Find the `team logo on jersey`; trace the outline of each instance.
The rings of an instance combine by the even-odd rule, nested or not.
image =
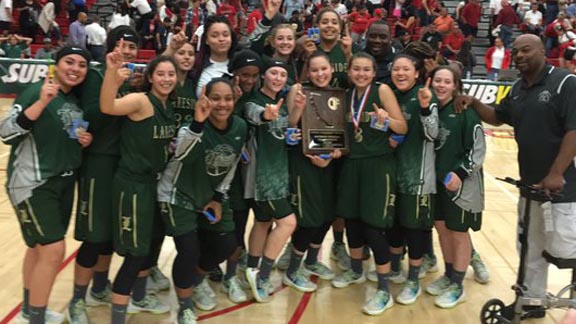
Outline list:
[[[288,120],[287,116],[279,116],[278,118],[270,123],[269,126],[268,132],[273,135],[276,139],[280,140],[284,140],[285,138],[285,134],[284,130],[288,127]]]
[[[428,207],[429,203],[429,196],[427,195],[424,195],[420,196],[420,206],[423,207]]]
[[[219,176],[228,173],[236,161],[236,155],[234,151],[233,147],[227,144],[220,144],[210,150],[207,150],[205,158],[206,172],[211,176]]]
[[[396,199],[396,195],[394,194],[390,194],[389,197],[389,202],[388,206],[390,207],[394,207],[395,205]]]
[[[443,126],[441,122],[441,124],[439,130],[439,132],[435,142],[435,150],[440,150],[445,144],[451,133],[452,132]]]
[[[544,103],[548,103],[550,100],[552,95],[551,94],[548,90],[545,90],[538,94],[538,101]]]
[[[406,111],[405,108],[406,107],[402,107],[403,114],[406,121],[407,121],[411,119],[411,114]]]
[[[19,211],[19,217],[20,221],[22,224],[31,223],[31,220],[28,213],[26,209],[22,209],[20,210]]]
[[[57,113],[60,117],[62,124],[62,129],[66,131],[72,128],[74,120],[83,120],[83,112],[79,109],[77,105],[72,103],[64,103],[57,111]]]
[[[131,222],[131,217],[128,217],[122,216],[122,231],[130,232],[132,231]]]

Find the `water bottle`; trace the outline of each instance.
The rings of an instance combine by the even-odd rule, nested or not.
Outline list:
[[[499,72],[495,72],[494,75],[494,80],[492,81],[498,81],[499,74],[497,73]]]
[[[467,80],[471,79],[471,73],[472,72],[468,71],[466,73],[466,79],[469,79]]]

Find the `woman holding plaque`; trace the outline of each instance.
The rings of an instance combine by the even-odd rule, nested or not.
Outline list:
[[[390,280],[396,283],[406,283],[396,299],[401,304],[413,304],[421,293],[419,281],[420,266],[422,265],[424,249],[424,231],[431,229],[433,222],[433,195],[436,191],[435,183],[434,156],[434,141],[439,134],[437,106],[436,101],[429,88],[430,80],[423,86],[420,82],[420,70],[423,62],[409,55],[401,54],[394,59],[392,67],[392,81],[396,87],[395,93],[407,122],[409,130],[402,142],[402,138],[393,138],[391,142],[392,146],[397,147],[396,156],[398,162],[396,207],[397,219],[395,226],[392,230],[388,231],[390,240],[392,265]],[[409,268],[407,281],[402,273],[400,263],[405,242],[407,243],[409,255]]]
[[[287,143],[295,146],[289,150],[290,188],[298,225],[292,236],[292,243],[286,249],[285,253],[289,253],[289,263],[283,278],[283,283],[300,291],[307,292],[316,290],[316,284],[310,280],[309,275],[315,275],[324,280],[330,280],[334,278],[334,272],[326,265],[318,261],[318,254],[325,236],[331,225],[334,214],[336,177],[335,170],[330,163],[332,159],[341,157],[340,149],[328,154],[312,155],[303,155],[302,148],[293,138],[287,138]],[[287,98],[289,113],[289,127],[299,127],[304,109],[312,109],[321,118],[320,112],[329,111],[325,97],[306,97],[302,90],[313,91],[329,90],[333,72],[328,56],[323,52],[317,51],[308,58],[308,74],[309,84],[297,84],[292,86]],[[295,128],[289,128],[287,136],[294,136]],[[301,263],[306,252],[306,258],[301,268]],[[322,103],[319,98],[325,99]]]
[[[463,278],[467,268],[471,262],[472,246],[468,230],[480,231],[484,201],[484,195],[482,173],[482,165],[485,157],[486,149],[484,134],[480,119],[477,114],[466,111],[459,114],[454,112],[453,98],[460,93],[462,86],[458,71],[448,66],[440,66],[432,72],[432,87],[439,101],[440,135],[436,140],[435,150],[436,150],[437,197],[435,209],[435,226],[439,234],[440,245],[447,268],[452,270],[428,286],[426,292],[436,296],[435,305],[442,308],[452,308],[464,300]]]
[[[373,57],[364,53],[358,53],[351,60],[348,75],[354,87],[347,91],[347,102],[350,108],[347,117],[347,129],[350,139],[350,153],[344,160],[338,183],[337,213],[346,219],[347,236],[351,258],[351,268],[334,279],[332,285],[340,289],[351,284],[364,282],[365,278],[362,266],[363,248],[365,241],[373,251],[377,271],[378,288],[364,306],[363,311],[370,315],[379,315],[394,304],[388,289],[388,278],[390,271],[388,240],[384,232],[394,223],[396,182],[396,166],[393,150],[388,144],[391,133],[406,134],[407,126],[392,89],[388,85],[374,83],[376,72],[376,63]]]

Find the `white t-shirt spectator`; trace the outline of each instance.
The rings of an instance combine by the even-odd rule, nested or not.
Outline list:
[[[505,54],[505,50],[506,50],[503,46],[501,49],[495,48],[495,49],[492,55],[492,64],[491,68],[494,69],[501,69],[502,67],[503,62]]]
[[[200,98],[202,91],[203,86],[204,86],[214,78],[221,77],[225,74],[228,74],[228,66],[229,60],[222,62],[214,62],[210,60],[211,64],[203,69],[202,73],[198,81],[196,92],[198,98]]]
[[[217,7],[214,1],[212,0],[210,0],[206,2],[206,10],[208,13],[208,15],[216,15],[217,9]]]
[[[103,46],[106,42],[107,33],[105,29],[97,23],[94,22],[86,26],[85,29],[86,34],[87,38],[87,44],[90,45],[99,46]]]
[[[200,25],[196,30],[194,33],[194,34],[197,38],[197,45],[196,52],[198,53],[200,50],[202,43],[201,45],[201,41],[200,41],[204,32],[204,25]]]
[[[12,20],[12,8],[13,10],[12,0],[1,0],[0,3],[0,21],[9,22],[13,21]],[[9,9],[10,14],[8,14],[6,9]]]
[[[164,21],[164,18],[168,17],[168,11],[167,13],[168,8],[166,5],[162,5],[158,10],[160,21]],[[172,23],[176,23],[177,17],[177,15],[173,13],[172,14],[170,18],[172,22]]]
[[[124,16],[120,13],[113,13],[112,17],[108,26],[109,29],[111,30],[118,26],[130,26],[130,16],[128,15],[124,15]]]
[[[535,12],[531,10],[527,12],[526,12],[524,16],[524,21],[528,20],[529,23],[533,25],[537,25],[541,23],[543,16],[541,12],[537,10]]]
[[[502,8],[501,0],[490,0],[489,7],[489,8],[493,10],[493,14],[494,16],[498,15]]]
[[[347,17],[348,11],[347,7],[343,4],[341,3],[339,3],[337,7],[334,8],[335,11],[339,14],[341,18],[345,19]]]
[[[138,12],[141,16],[151,12],[152,10],[147,0],[133,0],[130,4],[130,5],[132,8],[136,8]]]

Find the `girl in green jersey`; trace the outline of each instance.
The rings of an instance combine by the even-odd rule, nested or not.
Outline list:
[[[437,202],[435,214],[435,226],[438,232],[440,244],[445,262],[450,271],[429,286],[427,291],[437,296],[435,302],[438,307],[445,308],[452,308],[464,300],[463,278],[467,268],[471,261],[472,246],[468,229],[476,231],[480,230],[484,203],[484,190],[482,172],[482,166],[486,151],[486,146],[481,121],[475,112],[465,111],[457,114],[454,109],[453,98],[461,91],[461,81],[458,72],[449,66],[442,66],[435,69],[432,74],[432,86],[439,102],[440,132],[435,145],[436,153],[437,191]]]
[[[44,81],[33,84],[17,97],[9,114],[0,124],[0,136],[3,142],[12,146],[8,166],[6,187],[12,204],[17,214],[24,239],[28,247],[25,257],[23,270],[24,282],[24,299],[20,317],[32,323],[61,322],[64,317],[60,314],[46,311],[50,293],[60,265],[65,253],[64,237],[66,233],[71,214],[74,195],[74,176],[81,163],[83,147],[87,147],[92,142],[92,136],[78,124],[84,119],[75,90],[85,79],[91,55],[85,50],[74,47],[64,47],[57,53],[53,76],[50,71]]]
[[[119,167],[114,178],[114,202],[116,214],[113,219],[115,251],[126,256],[113,284],[112,307],[112,324],[124,323],[128,304],[130,300],[129,312],[137,312],[147,310],[157,313],[169,312],[170,307],[145,297],[145,292],[134,291],[132,301],[129,296],[136,281],[146,280],[152,262],[150,251],[159,244],[164,233],[154,233],[155,226],[160,222],[156,200],[156,187],[159,173],[163,171],[167,162],[169,153],[168,146],[176,132],[176,125],[170,98],[176,86],[177,80],[177,72],[176,63],[170,57],[160,56],[151,61],[147,67],[145,77],[145,88],[149,91],[129,94],[119,99],[115,99],[119,88],[130,75],[129,69],[125,67],[121,53],[115,51],[107,54],[107,67],[100,96],[101,112],[112,115],[126,116],[121,130]]]

